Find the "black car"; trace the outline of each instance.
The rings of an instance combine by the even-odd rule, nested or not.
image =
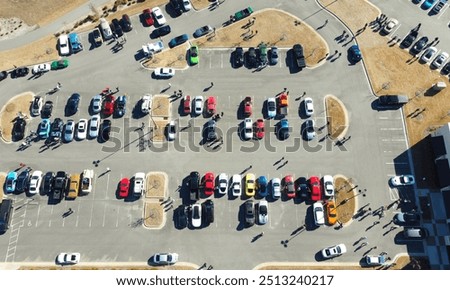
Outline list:
[[[17,178],[15,190],[18,194],[19,193],[26,191],[27,188],[29,183],[30,171],[27,169],[26,169],[19,174]]]
[[[20,67],[18,68],[17,68],[11,72],[11,77],[14,78],[23,77],[27,75],[28,75],[29,71],[30,70],[26,67]]]
[[[176,46],[180,45],[188,41],[188,36],[187,34],[183,34],[174,38],[169,41],[169,47],[172,48]]]
[[[51,126],[50,136],[53,141],[59,141],[61,138],[63,128],[64,124],[62,120],[63,119],[57,118],[56,117]]]
[[[190,193],[190,199],[194,201],[198,200],[199,198],[199,189],[200,177],[199,172],[198,172],[195,171],[190,173],[189,185]]]
[[[166,35],[170,33],[171,31],[171,27],[169,25],[166,25],[162,26],[153,30],[150,36],[152,39],[155,38],[161,37]]]
[[[411,30],[409,34],[404,38],[400,45],[401,47],[405,48],[409,48],[412,44],[417,38],[418,36],[418,32],[415,30]]]
[[[180,2],[180,0],[170,0],[170,4],[172,8],[175,13],[176,16],[180,16],[183,12],[183,8]]]
[[[128,32],[132,30],[133,28],[132,24],[131,23],[130,17],[126,14],[124,14],[121,19],[121,23],[123,30],[123,31]]]
[[[201,27],[196,30],[195,31],[193,34],[194,37],[197,38],[203,36],[207,34],[213,30],[210,25],[206,25]]]
[[[111,121],[106,119],[106,120],[103,121],[101,128],[101,133],[100,135],[103,141],[108,141],[110,139],[111,125]]]
[[[53,172],[48,172],[44,175],[43,179],[42,184],[43,182],[43,193],[47,195],[48,195],[52,192],[53,186],[53,182],[55,175]]]
[[[248,67],[251,68],[253,68],[257,66],[257,60],[256,49],[254,47],[250,47],[247,53],[247,58],[246,62]]]
[[[446,75],[448,75],[450,72],[450,62],[448,62],[441,70],[441,74]]]
[[[306,63],[305,62],[303,48],[301,44],[295,44],[293,47],[293,60],[295,64],[297,67],[302,68],[306,67]]]
[[[253,226],[255,222],[255,208],[253,200],[250,199],[246,201],[244,205],[245,211],[245,222],[246,226]]]
[[[122,28],[118,19],[114,18],[112,21],[111,27],[113,34],[114,34],[118,37],[119,37],[123,36],[123,32]]]
[[[22,118],[17,118],[14,124],[12,133],[13,141],[18,141],[23,139],[26,125],[26,121]]]
[[[205,224],[213,223],[214,221],[214,204],[212,200],[206,200],[202,205],[202,217]]]
[[[212,120],[209,120],[207,124],[207,141],[212,141],[217,139],[216,128],[216,121]]]
[[[412,52],[416,54],[420,53],[425,47],[427,44],[429,40],[428,37],[424,36],[418,40],[412,48]]]
[[[384,106],[389,106],[400,107],[407,103],[408,103],[409,99],[408,96],[402,95],[381,95],[378,99],[379,105]]]
[[[115,105],[115,109],[114,112],[117,117],[123,117],[126,111],[126,97],[124,96],[119,96],[116,100],[114,104]]]
[[[308,183],[306,178],[305,177],[301,177],[297,179],[297,196],[303,199],[307,199],[310,193]]]
[[[68,100],[67,107],[67,111],[68,115],[72,115],[76,113],[78,110],[78,109],[79,104],[81,96],[77,93],[75,93],[71,95],[71,96]]]
[[[400,212],[395,215],[393,219],[396,224],[403,226],[416,226],[420,224],[420,216],[418,213],[414,212]]]
[[[57,171],[55,178],[54,176],[53,189],[53,194],[52,196],[53,200],[59,201],[63,198],[64,198],[66,192],[68,179],[68,175],[63,171]]]
[[[241,67],[244,63],[244,51],[242,47],[236,47],[235,51],[233,53],[233,66],[236,68]]]
[[[46,101],[42,109],[41,114],[43,118],[50,118],[52,114],[53,106],[53,102],[51,101]]]
[[[278,62],[278,48],[276,47],[272,47],[269,51],[268,57],[270,66],[271,65],[276,65]]]
[[[181,205],[177,207],[174,212],[175,218],[176,228],[181,229],[186,228],[188,224],[188,219],[187,210],[185,205]]]
[[[92,37],[94,42],[97,47],[99,46],[103,43],[102,36],[99,29],[97,28],[92,31]]]
[[[0,81],[6,79],[8,74],[6,71],[0,71]]]

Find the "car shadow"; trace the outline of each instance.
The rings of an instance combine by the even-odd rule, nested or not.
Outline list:
[[[245,217],[245,202],[244,202],[240,204],[237,215],[237,224],[236,229],[237,231],[241,231],[245,229],[246,228]]]

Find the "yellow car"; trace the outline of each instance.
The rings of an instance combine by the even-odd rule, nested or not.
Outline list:
[[[255,181],[256,179],[254,174],[250,173],[246,175],[245,181],[245,185],[246,195],[250,197],[255,195]]]
[[[333,200],[329,200],[326,204],[327,220],[327,221],[329,225],[334,225],[337,221],[337,212],[336,208],[335,203]]]

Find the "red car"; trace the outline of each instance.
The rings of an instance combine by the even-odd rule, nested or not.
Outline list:
[[[190,114],[191,112],[191,99],[189,95],[186,95],[183,100],[183,109],[185,114]]]
[[[124,198],[128,197],[129,192],[130,180],[128,178],[124,178],[120,181],[119,186],[119,197]]]
[[[103,114],[107,116],[109,116],[113,114],[114,110],[114,105],[115,99],[113,95],[107,95],[103,103]]]
[[[207,100],[207,112],[211,115],[216,114],[216,98],[213,96],[209,96]]]
[[[262,119],[258,119],[255,124],[254,132],[257,139],[262,139],[264,137],[265,131],[264,124],[264,120]]]
[[[213,195],[214,191],[214,185],[215,187],[214,180],[215,178],[213,173],[209,172],[208,171],[205,175],[204,180],[204,191],[205,195],[209,196]]]
[[[309,183],[311,195],[311,200],[313,201],[317,201],[321,200],[321,187],[319,178],[316,176],[311,176],[309,180]]]
[[[245,117],[250,117],[252,114],[252,100],[250,96],[247,96],[244,100],[244,113]]]
[[[287,175],[284,179],[284,187],[286,195],[289,198],[295,198],[295,188],[294,181],[292,175]]]
[[[146,9],[144,10],[143,11],[143,16],[142,16],[144,21],[147,26],[152,26],[154,24],[154,20],[151,12],[151,9]]]

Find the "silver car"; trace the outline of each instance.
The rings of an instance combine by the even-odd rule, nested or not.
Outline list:
[[[102,97],[101,95],[97,95],[92,98],[92,112],[96,114],[99,113],[100,113],[102,105]]]
[[[100,122],[100,117],[97,115],[96,115],[92,117],[89,122],[89,128],[88,133],[90,138],[95,139],[93,138],[97,138],[99,130]]]
[[[65,126],[64,133],[64,138],[65,142],[71,142],[73,139],[74,138],[75,124],[74,120],[68,120]]]

